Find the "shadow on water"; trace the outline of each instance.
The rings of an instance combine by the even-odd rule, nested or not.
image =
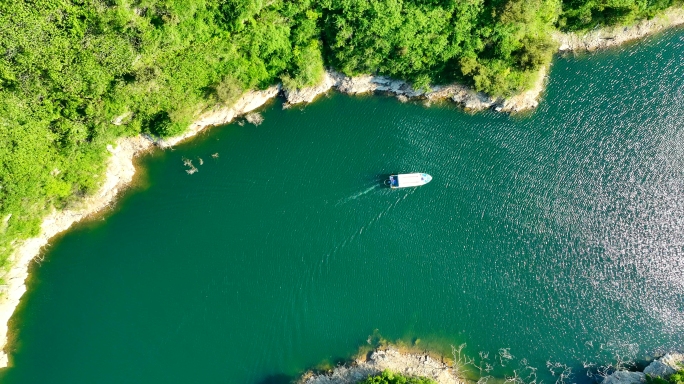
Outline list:
[[[378,186],[386,188],[389,188],[389,178],[391,174],[387,174],[383,173],[384,174],[379,174],[375,176],[375,180]]]
[[[314,366],[308,368],[306,372],[311,372],[315,374],[320,374],[332,371],[336,367],[342,366],[351,362],[352,362],[355,356],[350,356],[346,357],[331,357],[333,358],[323,360]],[[277,373],[266,376],[255,384],[289,384],[296,383],[304,374],[304,373],[296,375],[290,375],[282,373]],[[371,350],[365,354],[368,360],[373,351]]]
[[[275,375],[270,375],[266,377],[257,383],[258,384],[289,384],[295,381],[295,377],[283,374],[273,374]]]

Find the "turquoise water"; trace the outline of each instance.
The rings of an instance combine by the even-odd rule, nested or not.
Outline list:
[[[234,124],[213,130],[173,149],[142,157],[140,185],[124,194],[112,211],[53,240],[42,261],[32,268],[28,292],[13,320],[12,367],[4,372],[2,383],[285,383],[308,367],[349,357],[376,331],[386,338],[416,341],[437,349],[466,343],[465,352],[479,363],[479,351],[487,353],[497,375],[537,371],[538,379],[553,384],[546,362],[568,365],[575,375],[568,382],[589,382],[582,363],[609,364],[618,356],[641,361],[661,352],[684,347],[684,31],[677,30],[634,46],[587,56],[558,58],[552,67],[548,90],[538,111],[521,117],[488,112],[469,114],[448,105],[426,107],[385,97],[351,97],[333,94],[303,108],[282,109],[279,100],[262,110],[266,121],[260,126]],[[381,183],[393,172],[429,172],[435,179],[421,188],[390,190]],[[182,159],[192,159],[200,172],[188,176]],[[500,348],[508,348],[511,358],[500,358]]]

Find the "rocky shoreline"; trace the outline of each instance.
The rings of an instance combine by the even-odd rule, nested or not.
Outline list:
[[[656,16],[650,20],[641,20],[632,25],[626,26],[619,26],[600,28],[588,32],[576,33],[565,33],[557,32],[553,34],[553,38],[559,45],[559,51],[563,52],[574,51],[592,51],[621,45],[627,42],[637,40],[662,31],[666,29],[684,24],[684,7],[673,6]]]
[[[375,350],[367,356],[360,357],[348,364],[339,366],[329,372],[316,374],[310,371],[303,375],[296,383],[301,384],[352,384],[357,383],[367,378],[381,373],[385,370],[400,373],[405,376],[418,376],[433,379],[439,384],[465,384],[465,382],[459,379],[454,371],[448,364],[436,360],[427,354],[403,353],[392,347]]]
[[[2,276],[6,281],[0,296],[0,368],[8,366],[6,346],[8,333],[8,323],[26,289],[25,282],[30,264],[52,237],[68,229],[73,224],[107,207],[121,190],[131,182],[135,173],[133,162],[134,157],[154,147],[167,148],[195,135],[209,127],[229,123],[236,117],[259,108],[282,92],[287,100],[285,107],[297,104],[312,102],[316,97],[335,87],[338,91],[349,94],[384,92],[397,96],[400,100],[421,99],[429,102],[448,99],[470,110],[494,109],[503,112],[518,112],[535,108],[539,102],[539,97],[543,90],[548,68],[542,68],[534,85],[530,90],[507,99],[490,97],[461,84],[437,86],[428,91],[414,89],[409,83],[382,76],[365,75],[352,78],[333,71],[327,71],[322,82],[317,86],[300,90],[281,90],[280,84],[264,90],[247,92],[232,106],[218,106],[202,114],[182,135],[158,141],[146,136],[119,139],[115,146],[107,146],[111,156],[108,161],[105,179],[97,193],[83,200],[77,208],[52,212],[43,220],[40,233],[37,237],[25,240],[17,248],[11,258],[13,267]],[[559,34],[554,37],[562,50],[577,50],[601,48],[618,44],[657,32],[667,27],[684,23],[684,9],[672,8],[656,19],[641,22],[632,27],[623,27],[594,31],[582,36],[571,34]],[[127,114],[114,120],[111,124],[121,124]]]
[[[667,354],[653,361],[645,368],[643,372],[635,372],[623,370],[619,370],[605,377],[601,384],[646,384],[646,375],[653,377],[659,377],[665,379],[674,373],[683,368],[680,364],[684,363],[684,354],[674,353]]]
[[[287,100],[285,107],[310,103],[318,96],[334,88],[339,92],[352,95],[379,92],[383,92],[395,96],[402,101],[416,99],[431,102],[441,100],[450,100],[467,110],[476,111],[490,109],[502,112],[520,112],[533,109],[538,106],[540,97],[545,87],[545,83],[549,70],[548,66],[541,68],[532,87],[528,90],[508,98],[490,96],[459,83],[434,86],[429,90],[414,89],[408,82],[383,76],[365,75],[350,77],[332,70],[326,71],[323,79],[318,85],[301,89],[284,89],[283,94]],[[650,20],[641,20],[633,25],[602,28],[583,33],[567,33],[557,32],[553,34],[553,38],[558,45],[559,52],[578,51],[592,51],[620,45],[630,41],[637,40],[669,28],[684,24],[684,8],[674,6]]]
[[[294,90],[286,89],[283,92],[287,101],[285,107],[301,104],[311,103],[316,97],[334,88],[342,93],[353,95],[377,92],[382,92],[393,95],[403,101],[411,99],[418,99],[430,102],[442,100],[450,100],[458,104],[467,110],[477,111],[492,108],[501,112],[519,112],[532,109],[538,106],[540,94],[543,90],[547,72],[547,68],[541,68],[533,87],[529,90],[509,98],[493,97],[476,91],[465,85],[456,83],[448,85],[433,86],[430,90],[422,90],[413,88],[411,84],[405,81],[390,78],[385,76],[367,75],[352,77],[330,70],[325,72],[323,80],[317,86]]]
[[[375,350],[368,355],[360,357],[348,363],[322,373],[307,372],[298,379],[297,384],[353,384],[358,383],[370,376],[379,375],[382,371],[387,370],[407,376],[416,376],[430,378],[440,384],[465,384],[466,380],[459,378],[451,366],[443,362],[438,361],[426,354],[404,353],[393,347],[387,347]],[[643,372],[635,372],[623,370],[618,370],[605,377],[601,384],[646,384],[646,374],[655,377],[667,378],[683,367],[678,365],[684,362],[684,354],[672,353],[655,360],[646,367]]]

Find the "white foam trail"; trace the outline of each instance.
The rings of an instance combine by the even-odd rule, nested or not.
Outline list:
[[[370,187],[365,190],[348,197],[343,199],[338,202],[335,206],[340,206],[338,205],[344,204],[352,200],[354,200],[362,196],[367,194],[381,186],[376,184]]]

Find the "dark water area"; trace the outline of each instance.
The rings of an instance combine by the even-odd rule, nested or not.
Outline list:
[[[233,124],[212,130],[172,150],[158,151],[141,159],[143,187],[127,191],[107,218],[85,223],[56,240],[32,270],[29,289],[13,319],[12,367],[3,373],[2,383],[284,383],[312,366],[349,357],[376,331],[387,339],[422,340],[418,345],[446,350],[466,342],[464,352],[479,364],[482,351],[499,377],[517,370],[524,379],[554,383],[546,363],[573,369],[569,382],[589,382],[584,365],[614,363],[617,358],[643,361],[662,352],[684,348],[684,33],[681,29],[615,51],[555,59],[545,97],[537,111],[520,117],[488,112],[469,114],[449,105],[427,107],[386,97],[350,97],[333,93],[304,108],[282,109],[279,101],[264,109],[262,126]],[[427,172],[434,180],[421,188],[390,190],[382,185],[387,175],[397,172]],[[188,176],[182,159],[192,159],[200,172]]]

